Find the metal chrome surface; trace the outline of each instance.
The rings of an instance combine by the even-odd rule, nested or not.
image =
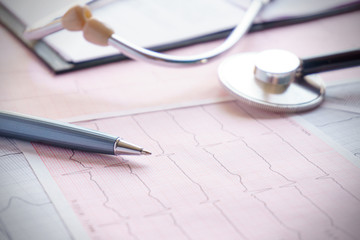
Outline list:
[[[323,101],[325,93],[325,87],[323,81],[316,75],[307,76],[303,79],[297,80],[288,85],[277,85],[257,80],[254,75],[255,62],[257,53],[244,53],[231,56],[224,60],[219,67],[218,74],[221,82],[229,92],[233,94],[240,101],[249,105],[267,110],[278,112],[298,112],[308,110],[316,107]]]
[[[266,83],[275,84],[288,84],[294,81],[296,77],[296,74],[299,69],[301,64],[301,60],[297,56],[291,52],[285,50],[275,49],[269,49],[261,52],[257,54],[255,61],[255,78]]]
[[[114,144],[114,155],[150,155],[151,153],[145,150],[141,147],[134,144],[128,142],[120,138],[117,138]]]
[[[33,26],[28,26],[25,30],[23,34],[26,39],[31,40],[37,40],[46,37],[46,36],[64,29],[61,22],[62,20],[62,16],[58,16],[60,17],[57,17],[51,21],[45,23],[45,24],[38,26],[37,24]],[[99,8],[115,0],[88,0],[85,5],[87,5],[92,10]]]
[[[223,43],[216,48],[205,53],[192,56],[176,56],[158,53],[136,45],[129,42],[114,33],[108,40],[108,44],[118,49],[122,53],[130,58],[137,60],[141,60],[162,65],[180,65],[201,64],[205,63],[229,50],[232,47],[247,33],[257,15],[263,7],[272,0],[253,0],[244,15],[239,21],[239,23]],[[39,39],[44,37],[63,28],[61,24],[61,19],[57,19],[44,26],[25,30],[24,36],[30,40]]]
[[[206,63],[215,58],[219,56],[227,51],[233,46],[247,33],[251,26],[255,18],[262,8],[265,5],[271,1],[267,0],[253,0],[250,6],[247,10],[244,16],[240,19],[240,23],[238,24],[227,38],[221,45],[214,49],[209,51],[202,54],[191,56],[176,56],[155,52],[141,47],[126,41],[126,40],[115,34],[110,37],[108,41],[108,44],[118,49],[122,53],[130,58],[158,64],[163,65],[168,65],[181,64],[186,66],[192,64],[201,64]]]

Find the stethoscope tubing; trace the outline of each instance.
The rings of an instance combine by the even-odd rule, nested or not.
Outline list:
[[[268,4],[272,0],[253,0],[239,23],[231,32],[222,44],[214,49],[200,54],[189,56],[178,56],[161,53],[144,48],[128,41],[115,33],[111,35],[108,40],[108,44],[116,48],[126,56],[130,58],[160,65],[181,66],[187,67],[191,65],[197,65],[207,63],[212,60],[225,53],[237,43],[248,31],[254,27],[253,23],[256,16],[264,6]],[[323,71],[335,70],[341,68],[355,66],[359,65],[358,52],[353,51],[334,55],[308,59],[304,59],[300,75],[306,75]],[[63,29],[61,17],[41,27],[27,29],[24,33],[25,39],[33,40],[41,38],[59,30]],[[86,5],[94,9],[107,3],[107,1],[90,0]],[[267,28],[273,26],[279,26],[279,23],[276,21],[265,24],[257,25],[257,28]],[[336,12],[345,12],[350,10],[346,8],[333,10]],[[292,20],[283,24],[295,23],[299,20]],[[347,7],[360,6],[358,2]],[[312,20],[309,17],[301,20]],[[326,16],[327,13],[322,14]]]
[[[305,59],[301,59],[293,54],[286,53],[282,50],[268,51],[254,55],[256,53],[239,54],[229,58],[222,63],[219,68],[219,77],[224,86],[240,100],[251,105],[265,109],[280,112],[294,112],[308,110],[317,106],[323,101],[325,93],[325,86],[322,80],[314,76],[305,77],[306,75],[356,66],[360,65],[360,48],[350,51]],[[71,31],[83,31],[85,39],[92,43],[104,46],[109,45],[115,47],[124,55],[132,59],[159,65],[172,66],[194,66],[207,63],[225,53],[235,45],[250,30],[257,15],[271,0],[253,0],[245,13],[241,18],[238,25],[234,28],[226,39],[217,47],[209,51],[199,54],[187,56],[179,56],[156,52],[142,47],[130,42],[118,35],[111,29],[107,28],[104,24],[92,17],[89,7],[76,6],[68,10],[66,14],[43,27],[28,29],[24,35],[30,39],[37,39],[64,28]],[[285,56],[285,61],[276,62]],[[269,65],[263,64],[269,61]]]
[[[314,57],[306,59],[302,59],[302,65],[300,73],[300,77],[311,74],[323,72],[358,66],[360,65],[360,49],[350,50],[345,52],[337,53],[324,56]]]
[[[251,28],[256,17],[263,7],[268,4],[272,0],[253,0],[244,15],[239,19],[239,23],[231,32],[222,44],[215,48],[206,52],[200,54],[187,56],[177,56],[158,52],[147,49],[128,41],[115,33],[111,35],[107,41],[109,45],[114,47],[120,51],[124,55],[135,60],[139,60],[158,65],[173,66],[183,66],[187,67],[191,65],[196,65],[208,63],[210,61],[225,53],[235,45]],[[28,29],[24,32],[24,36],[26,39],[33,40],[41,38],[59,30],[63,29],[61,18],[58,18],[48,24],[39,28],[32,28]]]
[[[207,52],[201,54],[189,56],[178,56],[161,53],[149,50],[145,48],[136,45],[122,38],[114,33],[108,40],[108,44],[116,48],[124,55],[132,59],[137,60],[144,61],[149,63],[168,66],[169,65],[186,66],[204,64],[227,52],[230,49],[249,31],[257,15],[266,4],[270,2],[269,0],[253,0],[245,14],[241,19],[240,23],[235,27],[223,43],[219,46]]]

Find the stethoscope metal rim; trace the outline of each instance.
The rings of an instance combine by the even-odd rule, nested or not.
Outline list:
[[[257,53],[251,52],[249,53],[245,53],[233,55],[225,59],[220,65],[218,69],[218,74],[220,81],[225,88],[229,92],[239,101],[253,107],[275,112],[298,112],[310,110],[318,106],[323,102],[325,95],[325,85],[321,78],[317,75],[310,75],[305,77],[304,82],[294,82],[286,86],[276,85],[260,82],[254,77],[255,59]],[[314,87],[310,86],[314,83]]]

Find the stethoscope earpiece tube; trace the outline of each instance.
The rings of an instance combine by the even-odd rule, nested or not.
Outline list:
[[[252,0],[246,12],[241,18],[239,23],[232,31],[223,43],[214,49],[201,54],[190,56],[175,56],[152,51],[127,41],[114,33],[114,31],[103,23],[92,17],[89,6],[76,6],[68,10],[62,18],[56,20],[49,24],[39,28],[27,29],[24,34],[25,38],[32,40],[41,38],[53,32],[58,31],[64,28],[71,31],[83,31],[84,38],[88,41],[95,44],[103,46],[110,45],[118,49],[121,53],[130,58],[134,59],[162,65],[179,66],[185,66],[208,63],[211,60],[223,54],[233,47],[249,30],[258,14],[264,6],[272,0]]]
[[[114,34],[109,38],[108,43],[119,50],[124,55],[132,59],[139,60],[160,65],[171,66],[187,66],[207,63],[212,60],[228,51],[230,49],[248,32],[256,17],[263,7],[272,0],[253,0],[239,23],[221,45],[211,50],[204,53],[191,56],[177,56],[155,52],[141,47],[127,41],[116,34]]]
[[[300,74],[301,77],[311,74],[335,70],[352,67],[359,66],[360,64],[360,49],[354,50],[323,56],[305,59],[302,60],[302,68]]]

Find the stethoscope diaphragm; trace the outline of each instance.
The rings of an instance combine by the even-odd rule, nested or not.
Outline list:
[[[260,108],[266,110],[278,112],[297,112],[309,110],[320,105],[324,98],[325,92],[325,85],[321,78],[317,75],[310,75],[298,78],[296,76],[300,63],[297,65],[295,60],[291,54],[288,54],[282,50],[270,50],[273,51],[278,51],[275,55],[283,57],[284,64],[280,64],[273,59],[266,63],[258,58],[264,59],[264,53],[244,53],[231,56],[225,59],[220,65],[218,71],[219,79],[226,89],[238,100],[251,106]],[[269,67],[273,67],[274,71],[269,71]]]

